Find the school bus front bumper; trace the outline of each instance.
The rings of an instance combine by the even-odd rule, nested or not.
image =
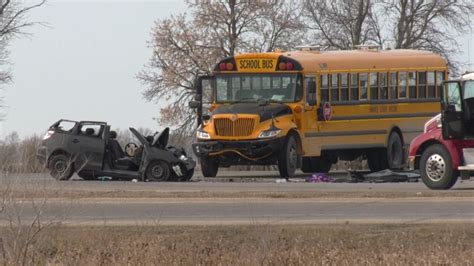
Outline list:
[[[265,139],[260,140],[236,141],[200,141],[196,143],[192,144],[193,150],[197,157],[216,156],[221,155],[225,153],[235,153],[245,158],[250,159],[257,159],[262,157],[266,157],[278,153],[284,142],[285,138],[280,136],[279,138]]]

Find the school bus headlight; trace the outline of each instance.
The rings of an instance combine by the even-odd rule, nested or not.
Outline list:
[[[200,139],[210,139],[210,134],[207,132],[202,130],[198,130],[197,133],[197,138]]]
[[[274,129],[267,130],[263,131],[259,134],[258,138],[271,138],[277,136],[281,131],[281,129],[274,128]]]

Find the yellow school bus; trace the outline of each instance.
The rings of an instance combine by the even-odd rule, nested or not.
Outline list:
[[[234,165],[278,165],[281,177],[292,177],[298,167],[304,172],[327,172],[338,159],[351,160],[364,155],[372,171],[401,168],[405,165],[407,148],[413,138],[423,131],[424,122],[440,112],[440,88],[448,73],[447,61],[435,53],[416,50],[383,50],[371,47],[362,47],[356,50],[340,51],[323,51],[309,46],[291,52],[278,51],[266,53],[241,54],[218,61],[212,76],[200,77],[196,83],[196,101],[191,102],[191,107],[197,108],[199,127],[193,149],[200,161],[203,175],[207,177],[216,176],[219,168]],[[206,106],[206,95],[210,96],[209,106]],[[209,90],[203,85],[210,84]]]

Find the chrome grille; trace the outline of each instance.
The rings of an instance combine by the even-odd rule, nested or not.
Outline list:
[[[228,118],[218,118],[214,120],[216,132],[218,136],[234,137],[241,136],[250,136],[254,130],[255,123],[255,119],[251,118],[239,118],[234,121]]]

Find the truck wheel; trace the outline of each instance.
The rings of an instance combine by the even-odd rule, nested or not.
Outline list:
[[[218,161],[212,158],[208,157],[204,157],[200,159],[202,173],[204,177],[216,177],[218,171],[219,165]]]
[[[298,161],[297,146],[295,138],[291,135],[287,137],[287,138],[282,148],[279,153],[278,162],[278,167],[280,176],[286,178],[293,177],[295,173],[297,167]]]
[[[387,159],[387,150],[385,149],[379,149],[371,151],[367,154],[367,160],[368,166],[372,173],[373,172],[377,172],[383,170],[390,168],[389,167]]]
[[[388,168],[391,169],[398,169],[402,168],[404,156],[403,148],[403,144],[401,138],[399,134],[393,131],[390,135],[388,142],[386,160],[387,160]],[[381,165],[385,164],[385,162],[381,162]]]
[[[168,180],[171,174],[170,168],[168,164],[166,162],[162,161],[155,161],[151,163],[148,165],[145,176],[150,181],[163,182]]]
[[[63,154],[56,154],[51,157],[48,164],[48,168],[50,171],[50,175],[57,180],[62,181],[70,179],[74,172],[72,163],[69,157]]]
[[[329,172],[332,165],[333,164],[329,162],[320,157],[304,157],[302,161],[302,166],[301,170],[305,173],[327,173]]]
[[[420,172],[422,180],[425,184],[427,186],[432,189],[448,189],[452,187],[456,182],[460,173],[452,168],[452,163],[451,158],[448,151],[440,144],[436,144],[428,147],[423,153],[421,157],[420,166]]]

